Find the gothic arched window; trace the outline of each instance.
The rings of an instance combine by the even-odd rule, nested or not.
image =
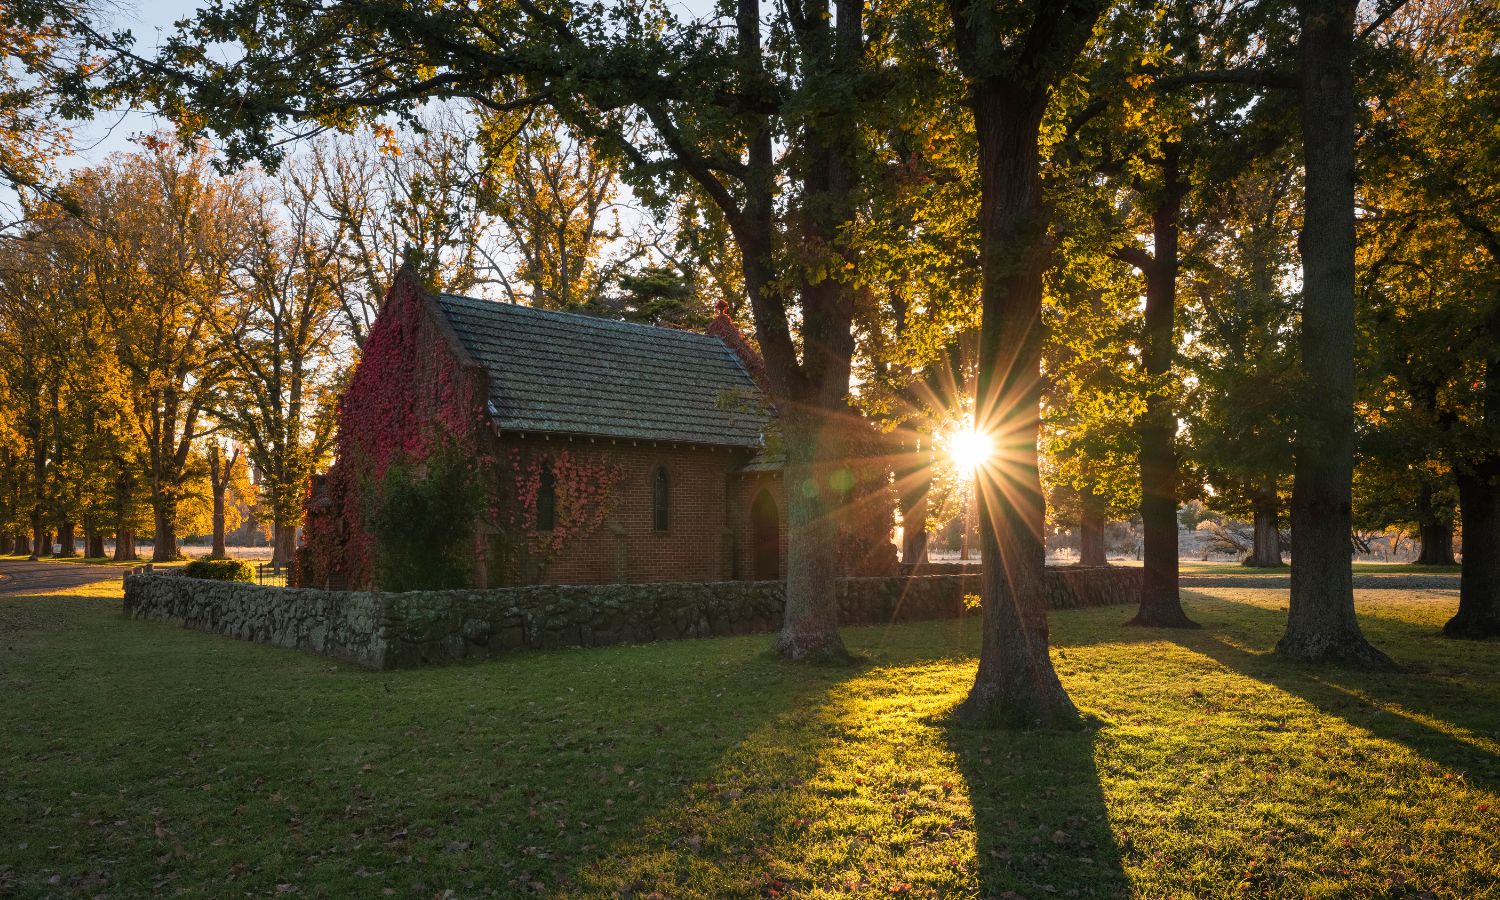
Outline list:
[[[652,479],[652,518],[654,531],[667,531],[669,526],[669,486],[668,475],[665,467],[658,467]]]
[[[535,507],[535,525],[538,532],[554,531],[556,511],[556,483],[550,462],[544,462],[542,466]]]

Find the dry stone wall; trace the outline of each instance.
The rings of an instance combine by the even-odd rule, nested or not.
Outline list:
[[[291,649],[308,650],[371,668],[384,668],[385,653],[383,619],[386,595],[261,586],[253,584],[189,578],[174,574],[146,573],[125,576],[124,604],[126,615]]]
[[[781,624],[785,587],[779,582],[662,583],[613,585],[548,585],[495,589],[394,593],[339,592],[276,588],[144,573],[125,578],[125,607],[127,615],[289,648],[310,650],[380,670],[483,658],[521,650],[605,645],[774,631]],[[857,625],[958,617],[966,612],[965,597],[979,592],[979,575],[936,575],[904,577],[842,579],[838,588],[842,622]],[[1139,594],[1139,569],[1048,569],[1048,606],[1067,608],[1136,602]]]

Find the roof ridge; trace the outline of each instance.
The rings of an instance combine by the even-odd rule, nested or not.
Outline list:
[[[655,333],[711,340],[723,345],[721,339],[701,331],[608,318],[587,313],[548,309],[508,301],[490,300],[457,294],[440,292],[438,298],[464,301],[488,307],[508,308],[543,317],[562,317],[582,320],[607,327],[617,327],[629,330],[645,330]]]

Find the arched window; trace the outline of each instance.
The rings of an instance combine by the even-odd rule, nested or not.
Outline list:
[[[554,530],[556,511],[556,482],[550,462],[543,462],[535,507],[535,523],[537,531],[546,532]]]
[[[669,526],[669,488],[668,475],[665,467],[658,467],[653,477],[652,484],[652,518],[654,531],[667,531]]]

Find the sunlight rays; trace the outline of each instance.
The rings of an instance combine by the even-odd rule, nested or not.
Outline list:
[[[947,435],[945,442],[948,456],[957,471],[967,478],[973,478],[977,469],[990,463],[994,453],[994,442],[989,434],[975,429],[972,425],[959,428]]]

